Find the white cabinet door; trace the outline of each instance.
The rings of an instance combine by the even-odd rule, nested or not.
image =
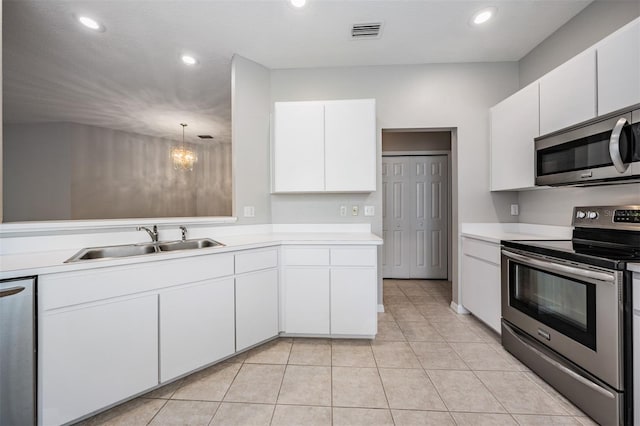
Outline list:
[[[164,382],[232,354],[235,350],[234,297],[234,280],[230,278],[221,280],[207,281],[174,289],[160,294],[160,380]]]
[[[278,271],[273,269],[236,276],[236,350],[239,351],[265,340],[278,335]]]
[[[63,424],[158,385],[158,326],[157,295],[79,307],[43,314],[39,320],[39,358],[40,424],[47,425]]]
[[[598,112],[599,116],[616,110],[640,103],[640,19],[637,19],[610,36],[597,45]]]
[[[499,333],[501,332],[500,320],[501,316],[501,282],[500,259],[500,245],[471,238],[462,238],[462,245],[463,255],[462,259],[461,288],[461,302],[463,306],[477,317]]]
[[[276,102],[274,108],[274,153],[273,157],[274,165],[274,192],[313,192],[324,191],[325,186],[324,175],[324,106],[322,102]]]
[[[540,133],[544,135],[592,118],[596,116],[596,49],[590,49],[581,53],[544,76],[540,80]]]
[[[534,138],[540,136],[539,121],[539,83],[535,82],[490,109],[491,119],[491,191],[531,188],[535,186],[534,155]]]
[[[376,191],[376,127],[375,100],[371,99],[362,100],[331,101],[325,103],[325,190],[330,192],[353,191]]]
[[[372,268],[333,268],[331,272],[331,335],[365,335],[374,336],[377,332],[377,287],[376,270]]]
[[[284,332],[292,334],[329,334],[330,330],[330,276],[328,267],[310,267],[306,268],[283,268],[283,286]]]

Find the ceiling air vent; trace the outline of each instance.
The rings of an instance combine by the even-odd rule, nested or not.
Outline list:
[[[375,39],[380,38],[383,22],[378,22],[376,23],[369,23],[353,24],[351,31],[351,39]]]
[[[197,136],[201,139],[213,139],[213,136],[209,135],[199,135]]]

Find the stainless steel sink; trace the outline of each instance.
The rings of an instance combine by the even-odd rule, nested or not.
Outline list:
[[[181,250],[189,250],[213,247],[222,246],[225,244],[206,238],[204,239],[197,239],[181,241],[182,240],[166,242],[135,244],[110,246],[87,248],[81,250],[69,259],[64,262],[67,263],[85,260],[126,257],[144,255]]]
[[[181,240],[163,243],[163,242],[158,243],[159,251],[167,251],[186,250],[206,248],[219,246],[223,246],[223,244],[211,239],[195,239],[182,241]]]

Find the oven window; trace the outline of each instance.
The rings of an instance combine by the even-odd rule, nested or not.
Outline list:
[[[596,316],[595,285],[565,277],[510,261],[510,286],[509,291],[510,305],[540,322],[594,350],[596,349],[596,335],[595,320]]]

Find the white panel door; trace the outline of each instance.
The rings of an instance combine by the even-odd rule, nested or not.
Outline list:
[[[410,253],[411,249],[410,234],[410,214],[411,204],[408,198],[411,196],[409,163],[406,157],[383,157],[382,161],[383,175],[382,173],[383,187],[383,238],[384,242],[383,277],[388,278],[410,278]]]
[[[325,187],[324,176],[324,106],[322,102],[276,102],[274,108],[274,141],[273,154],[274,192],[309,192],[324,191]]]
[[[177,288],[160,294],[160,375],[161,383],[235,353],[234,279],[230,278],[221,280],[209,281]]]
[[[39,423],[45,425],[63,424],[158,385],[158,306],[156,294],[127,300],[82,306],[43,315],[39,321],[39,386],[40,390],[39,405]]]
[[[236,276],[236,352],[275,336],[278,334],[278,271],[273,269]]]
[[[369,335],[374,336],[377,332],[377,287],[376,270],[372,268],[332,268],[331,273],[331,335]]]
[[[640,17],[602,41],[597,47],[598,111],[599,116],[616,110],[640,103]]]
[[[531,188],[535,187],[535,174],[534,139],[540,135],[539,126],[539,83],[536,81],[490,109],[491,121],[491,191]]]
[[[283,268],[283,274],[284,332],[294,334],[329,334],[330,330],[330,276],[328,267],[310,267],[308,268]]]
[[[448,262],[448,169],[446,156],[399,156],[397,157],[383,157],[383,237],[384,241],[383,276],[389,278],[447,279]]]
[[[412,202],[411,232],[413,245],[411,265],[411,278],[428,279],[446,279],[448,272],[447,258],[448,254],[448,165],[446,156],[423,156],[421,157],[412,157],[411,165],[412,175],[411,183],[414,189],[414,198]]]
[[[547,74],[540,79],[540,133],[544,135],[595,117],[596,113],[596,52],[594,48],[581,53]]]
[[[376,191],[376,129],[375,100],[371,99],[358,100],[331,101],[325,102],[325,190],[338,192],[343,191]]]

